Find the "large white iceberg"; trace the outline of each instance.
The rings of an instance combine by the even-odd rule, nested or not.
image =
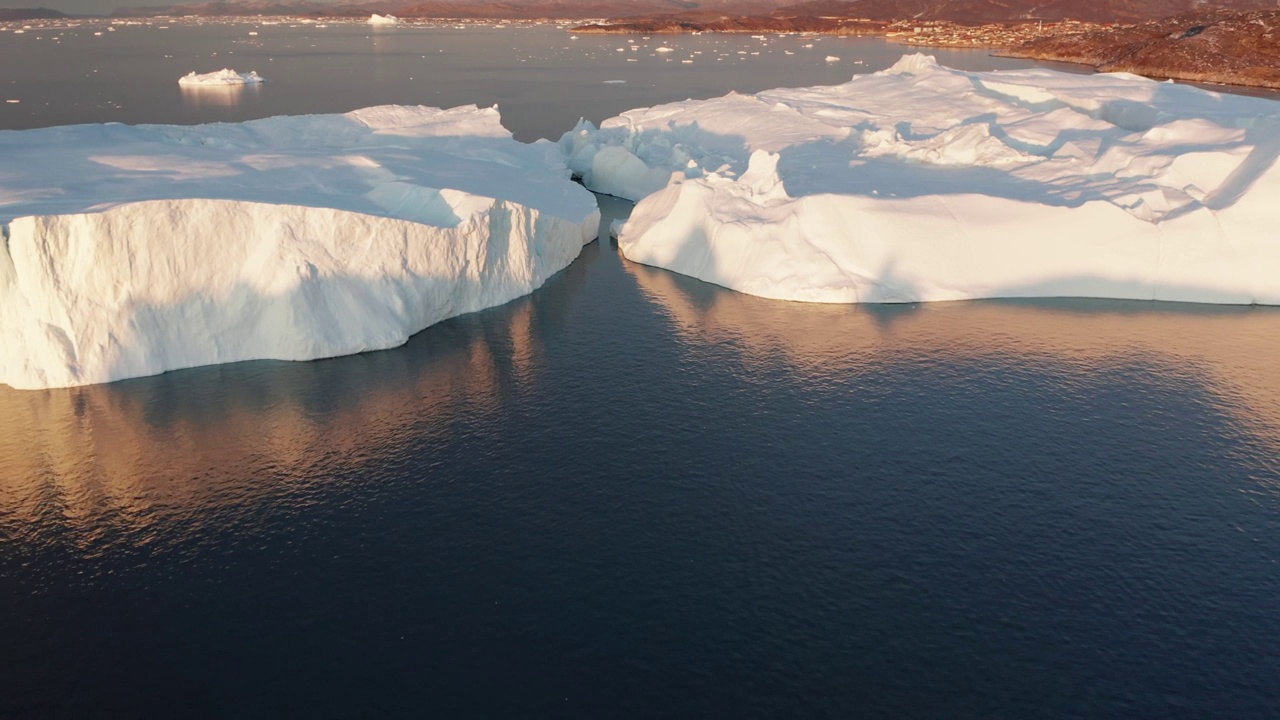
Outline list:
[[[434,322],[512,300],[533,290],[572,261],[597,232],[599,217],[593,195],[572,181],[555,143],[516,143],[494,109],[384,106],[338,115],[279,117],[236,124],[181,126],[82,125],[0,133],[0,224],[5,230],[0,262],[0,382],[19,388],[71,386],[152,374],[185,367],[253,359],[306,360],[392,347]]]
[[[887,70],[837,86],[779,90],[632,110],[594,127],[584,122],[560,140],[574,172],[593,190],[640,201],[618,236],[625,257],[762,297],[818,302],[902,302],[1004,297],[1082,296],[1229,303],[1280,303],[1280,102],[1215,93],[1126,74],[1076,75],[1043,69],[974,73],[940,67],[929,57],[915,54]]]
[[[367,22],[371,25],[395,25],[400,23],[399,18],[392,15],[381,15],[376,13],[371,15]]]

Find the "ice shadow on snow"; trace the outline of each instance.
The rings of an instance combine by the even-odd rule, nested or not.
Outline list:
[[[1036,99],[1034,88],[1010,85],[1007,89],[991,89],[980,77],[970,77],[976,92],[1034,114],[1065,110],[1085,115],[1102,127],[1061,127],[1051,138],[1020,140],[1012,125],[1032,118],[1020,117],[1007,124],[992,110],[955,121],[948,129],[918,128],[905,119],[890,126],[866,121],[852,127],[848,136],[797,143],[780,149],[777,172],[788,195],[794,198],[826,193],[884,198],[974,194],[1061,207],[1078,207],[1090,202],[1107,202],[1151,220],[1173,219],[1202,207],[1220,211],[1236,203],[1280,159],[1280,110],[1275,102],[1232,97],[1258,112],[1252,117],[1222,110],[1220,96],[1179,85],[1156,84],[1148,100],[1110,98],[1093,108],[1071,104],[1044,90],[1045,99]],[[753,150],[743,135],[718,133],[694,123],[633,131],[621,128],[599,131],[606,147],[623,139],[625,148],[643,148],[650,167],[682,170],[686,156],[693,158],[698,167],[683,169],[689,179],[716,172],[732,178],[744,174]],[[1159,176],[1180,155],[1240,150],[1248,147],[1248,153],[1227,179],[1212,187],[1173,186]],[[1156,152],[1140,147],[1145,133],[1174,121],[1203,121],[1243,134],[1233,142],[1202,142],[1192,138],[1160,147]],[[991,165],[948,156],[948,133],[959,132],[981,126],[991,141],[1008,150]],[[1133,169],[1128,165],[1088,173],[1089,165],[1113,150],[1133,147],[1134,155],[1147,169]],[[1051,170],[1040,177],[1051,157],[1071,145],[1067,152],[1079,156],[1085,173],[1066,168],[1055,177]],[[893,139],[888,147],[867,146],[865,137],[882,143],[886,130]],[[936,162],[905,156],[906,152],[924,156],[936,150]],[[994,80],[988,80],[993,87],[1004,88]]]
[[[1156,212],[1155,219],[1173,219],[1203,206],[1217,211],[1235,204],[1280,159],[1280,133],[1249,127],[1242,141],[1225,146],[1218,144],[1184,144],[1170,150],[1169,161],[1184,153],[1211,152],[1250,146],[1249,154],[1219,186],[1200,189],[1205,193],[1203,201],[1147,178],[1118,178],[1112,173],[1085,175],[1047,181],[1018,175],[1019,165],[1035,168],[1041,162],[1033,158],[1024,163],[1013,163],[1000,167],[932,164],[891,157],[867,157],[860,136],[839,140],[823,140],[786,148],[779,153],[778,174],[789,196],[796,198],[820,194],[855,195],[883,198],[909,198],[925,196],[974,194],[1059,207],[1078,207],[1090,202],[1107,202],[1128,210],[1137,207],[1143,194],[1161,191],[1177,204],[1166,212]],[[988,124],[990,135],[1012,149],[1035,156],[1044,151],[1046,157],[1070,142],[1085,144],[1095,139],[1099,143],[1099,156],[1114,146],[1132,142],[1103,132],[1064,130],[1044,149],[1017,142],[988,117],[974,117],[962,124]]]

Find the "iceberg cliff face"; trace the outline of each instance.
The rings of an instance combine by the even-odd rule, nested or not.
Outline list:
[[[306,360],[392,347],[434,322],[512,300],[533,290],[573,260],[596,233],[599,217],[592,195],[572,182],[553,144],[517,144],[501,126],[495,110],[386,107],[337,116],[268,119],[238,125],[170,126],[86,126],[0,133],[0,156],[5,162],[46,157],[18,179],[0,181],[0,211],[8,222],[0,265],[0,381],[18,388],[72,386],[146,375],[192,366],[252,359]]]
[[[641,201],[618,235],[624,256],[741,291],[772,298],[821,302],[903,302],[1004,297],[1082,296],[1226,303],[1280,304],[1280,241],[1273,198],[1280,197],[1280,103],[1226,95],[1121,74],[1083,76],[1040,69],[972,74],[940,67],[928,56],[907,56],[892,68],[839,86],[775,91],[632,110],[595,128],[584,123],[559,141],[572,169],[593,189]]]

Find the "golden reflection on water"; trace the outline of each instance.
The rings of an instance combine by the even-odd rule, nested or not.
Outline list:
[[[463,424],[500,416],[522,393],[536,393],[545,353],[542,343],[562,342],[572,332],[611,334],[612,328],[580,329],[565,319],[582,297],[586,276],[608,260],[575,262],[549,288],[494,312],[484,324],[440,326],[391,351],[310,363],[246,363],[84,388],[31,392],[0,387],[0,538],[37,532],[51,520],[86,532],[72,542],[91,544],[106,518],[133,531],[172,522],[217,523],[224,514],[280,496],[305,497],[340,473],[418,442],[449,439]],[[1123,367],[1149,367],[1163,388],[1209,390],[1213,404],[1280,456],[1280,373],[1273,361],[1280,315],[1277,309],[1197,306],[1155,303],[991,302],[943,303],[908,306],[840,306],[784,303],[747,296],[621,260],[625,272],[602,276],[607,283],[635,283],[643,297],[671,322],[682,346],[692,349],[730,346],[742,360],[734,372],[776,373],[779,368],[820,390],[822,381],[909,363],[1026,368],[1047,365],[1077,376]],[[607,297],[629,302],[630,288],[613,286]],[[584,255],[602,253],[595,244]]]
[[[256,97],[260,91],[260,83],[220,85],[179,85],[184,105],[195,108],[229,108],[237,106],[247,99]]]
[[[120,383],[43,391],[18,391],[0,386],[0,531],[49,519],[87,528],[102,517],[115,517],[134,529],[184,516],[198,523],[214,510],[255,504],[276,495],[306,493],[301,483],[322,483],[336,471],[359,466],[411,437],[436,436],[456,431],[438,419],[477,419],[500,411],[513,392],[523,392],[536,375],[530,367],[540,357],[532,303],[517,301],[501,333],[437,334],[427,343],[415,337],[416,346],[328,361],[293,363],[248,363],[199,369],[196,389],[188,386],[190,375],[180,372]]]
[[[1208,389],[1221,401],[1215,406],[1228,412],[1254,436],[1280,450],[1280,364],[1276,362],[1280,308],[1114,301],[990,301],[882,306],[802,304],[771,301],[718,288],[710,291],[703,285],[660,269],[625,261],[625,267],[648,298],[665,309],[677,331],[688,338],[691,345],[726,344],[739,349],[747,371],[784,359],[795,371],[818,376],[846,376],[884,363],[907,362],[989,361],[1024,367],[1048,362],[1081,374],[1138,363],[1155,367],[1163,383]]]

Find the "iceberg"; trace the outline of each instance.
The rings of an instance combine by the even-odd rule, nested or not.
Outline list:
[[[381,15],[376,13],[371,15],[367,22],[371,25],[395,25],[399,23],[399,18],[391,15]]]
[[[307,360],[393,347],[433,323],[529,294],[572,261],[599,230],[595,197],[571,179],[555,143],[521,144],[503,127],[497,109],[381,106],[339,115],[299,116],[193,126],[86,125],[0,132],[0,167],[15,169],[0,175],[0,224],[5,238],[0,258],[0,382],[23,389],[85,385],[203,365],[255,359]]]
[[[193,71],[178,79],[179,86],[190,87],[217,87],[256,84],[264,82],[263,78],[254,71],[246,73],[239,73],[231,69],[225,68],[218,71],[202,74],[198,74]]]
[[[891,68],[835,86],[777,90],[630,110],[595,127],[583,121],[559,141],[572,170],[592,190],[640,202],[617,234],[621,252],[633,261],[669,269],[743,292],[775,299],[836,303],[941,301],[1004,297],[1088,297],[1246,304],[1280,304],[1280,236],[1276,200],[1280,195],[1280,102],[1235,96],[1125,74],[1079,75],[1044,69],[967,73],[940,66],[928,55],[910,55]]]

